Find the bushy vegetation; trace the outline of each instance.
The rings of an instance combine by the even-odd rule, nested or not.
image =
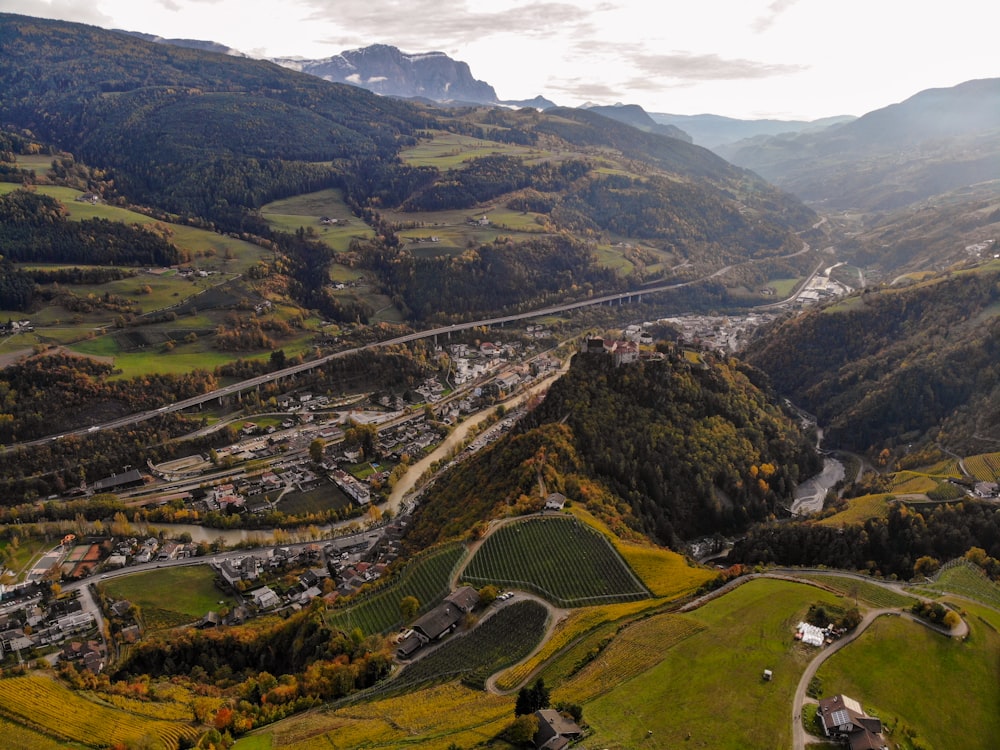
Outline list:
[[[798,565],[825,565],[829,567],[868,571],[880,575],[909,579],[914,576],[916,562],[925,555],[942,561],[962,556],[977,548],[982,565],[993,578],[1000,576],[1000,511],[993,505],[968,501],[954,504],[934,506],[919,512],[898,504],[891,507],[886,518],[870,518],[862,524],[834,528],[809,522],[799,522],[767,525],[754,528],[731,550],[730,559],[740,562],[759,562]]]

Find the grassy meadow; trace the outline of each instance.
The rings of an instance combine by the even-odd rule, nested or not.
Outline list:
[[[104,585],[109,596],[115,599],[125,599],[138,606],[145,625],[150,630],[164,629],[196,621],[210,611],[218,611],[222,606],[232,607],[239,603],[232,595],[223,592],[214,585],[215,572],[207,565],[177,566],[125,576],[107,581]]]
[[[977,607],[977,617],[968,618],[972,635],[964,642],[950,639],[910,621],[895,617],[881,617],[856,641],[829,659],[818,672],[824,696],[842,693],[855,697],[891,729],[890,741],[908,729],[924,743],[920,747],[984,750],[995,748],[1000,734],[1000,715],[995,708],[1000,702],[1000,683],[996,680],[1000,667],[1000,612]]]
[[[608,692],[584,705],[584,716],[595,731],[588,744],[606,748],[671,748],[682,747],[743,750],[772,750],[790,745],[790,705],[799,677],[815,651],[793,639],[794,628],[812,604],[846,607],[846,600],[807,585],[762,579],[749,582],[692,613],[664,620],[666,648],[657,650],[661,659],[655,666],[610,688]],[[686,620],[703,628],[676,641],[676,619]],[[555,700],[575,700],[572,691],[558,688],[552,693]],[[774,679],[766,683],[762,678],[763,669],[773,669]]]

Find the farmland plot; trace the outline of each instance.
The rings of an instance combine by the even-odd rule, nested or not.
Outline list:
[[[68,741],[77,741],[97,746],[125,745],[145,737],[157,737],[166,748],[178,748],[181,738],[193,739],[199,732],[189,724],[151,719],[89,701],[55,681],[44,677],[25,676],[0,680],[0,713],[11,720],[49,736]]]
[[[560,606],[575,607],[620,601],[630,601],[647,598],[649,592],[607,540],[597,532],[571,517],[544,517],[508,524],[494,532],[477,552],[463,574],[464,579],[477,584],[499,584],[530,590]]]

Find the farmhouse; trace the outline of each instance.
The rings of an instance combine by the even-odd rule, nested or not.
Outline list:
[[[882,726],[880,719],[868,716],[857,701],[845,695],[836,695],[821,700],[817,709],[817,716],[820,720],[827,736],[846,741],[852,750],[888,750],[888,746],[881,734]]]
[[[560,493],[552,493],[545,499],[544,510],[562,510],[566,502],[567,498]]]
[[[572,719],[565,716],[558,711],[551,709],[543,709],[535,712],[538,722],[538,729],[533,738],[534,746],[539,750],[560,750],[569,746],[570,742],[580,737],[582,733],[581,729]]]
[[[456,628],[465,614],[473,609],[479,601],[478,593],[471,587],[466,586],[458,589],[447,597],[442,603],[416,620],[412,626],[412,633],[400,643],[396,653],[399,658],[407,658],[424,645],[441,639]]]

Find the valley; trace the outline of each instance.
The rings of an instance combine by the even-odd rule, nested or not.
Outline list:
[[[584,747],[829,750],[854,745],[909,750],[995,747],[1000,649],[1000,404],[998,296],[995,81],[973,81],[856,117],[814,123],[648,115],[639,107],[502,106],[484,83],[479,104],[388,96],[206,47],[0,13],[0,615],[0,724],[11,747],[161,749]],[[469,85],[482,84],[442,53],[412,57],[388,47],[344,55],[358,65],[391,58],[410,76],[425,62]]]

